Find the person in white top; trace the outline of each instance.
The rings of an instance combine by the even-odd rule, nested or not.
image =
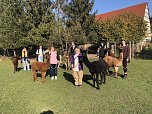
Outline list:
[[[39,46],[39,47],[36,52],[37,57],[37,61],[40,62],[44,62],[44,51],[42,47],[43,46]]]
[[[72,74],[74,78],[75,82],[75,86],[77,86],[81,87],[82,86],[83,72],[83,57],[81,53],[80,54],[80,49],[78,48],[75,49],[75,53],[71,58],[72,70]]]

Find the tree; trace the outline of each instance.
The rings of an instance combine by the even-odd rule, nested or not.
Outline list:
[[[80,37],[81,43],[82,43],[87,40],[88,42],[91,36],[92,38],[92,32],[95,20],[95,14],[97,13],[92,13],[92,8],[94,4],[94,0],[74,0],[70,1],[63,9],[63,13],[64,12],[66,16],[65,15],[66,23],[66,27],[71,28],[76,27],[75,30],[76,28],[79,29],[75,31],[79,32],[80,30],[84,32],[83,35],[84,36],[81,36],[75,37],[75,38],[79,38],[76,40],[80,41],[79,40]],[[83,38],[84,38],[82,41],[81,39]],[[82,35],[82,33],[80,33],[81,35]]]
[[[134,14],[129,12],[130,13],[125,13],[118,16],[110,20],[103,21],[101,20],[98,21],[95,29],[98,35],[99,40],[100,39],[102,38],[109,42],[119,42],[123,39],[127,41],[132,41],[139,42],[145,36],[147,28],[146,27],[146,22],[140,17]]]
[[[30,27],[28,31],[27,36],[22,39],[22,43],[23,42],[26,44],[36,45],[40,45],[47,46],[52,44],[52,43],[55,39],[54,32],[54,28],[55,28],[57,24],[55,20],[55,17],[51,11],[51,7],[52,3],[51,4],[50,0],[31,0],[26,2],[25,10],[26,14],[26,21]]]
[[[2,0],[1,3],[2,7],[1,5],[1,10],[0,27],[0,31],[1,37],[0,42],[2,47],[6,49],[11,48],[17,48],[21,46],[20,40],[22,36],[25,33],[22,30],[23,26],[21,21],[23,17],[24,10],[22,6],[24,4],[20,1],[16,0],[8,1],[10,0]]]

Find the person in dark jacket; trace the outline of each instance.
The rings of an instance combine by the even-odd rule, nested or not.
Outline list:
[[[124,40],[122,40],[122,45],[123,59],[123,63],[122,61],[124,74],[123,77],[124,79],[127,78],[127,63],[129,63],[130,59],[130,50],[129,46],[126,45],[126,41]]]

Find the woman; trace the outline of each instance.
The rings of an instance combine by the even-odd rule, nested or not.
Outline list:
[[[22,61],[24,69],[24,71],[29,70],[30,70],[29,64],[28,53],[26,48],[24,47],[22,51]]]
[[[43,46],[39,46],[39,47],[36,52],[37,57],[37,61],[40,62],[44,62],[44,51],[42,47]]]
[[[72,73],[75,81],[75,86],[77,86],[81,87],[82,86],[83,72],[83,66],[82,62],[83,60],[81,52],[80,54],[80,49],[76,48],[75,50],[75,54],[71,57]]]
[[[57,71],[58,65],[60,58],[59,60],[59,56],[57,52],[54,47],[51,47],[50,52],[49,50],[50,58],[50,72],[51,80],[55,80],[53,79],[57,80]]]

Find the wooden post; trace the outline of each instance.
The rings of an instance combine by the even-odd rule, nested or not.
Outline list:
[[[129,41],[129,45],[130,51],[130,61],[131,59],[131,53],[132,55],[131,50],[132,50],[131,45],[131,41]]]
[[[117,55],[116,52],[116,41],[114,44],[114,49],[115,57]]]
[[[134,40],[133,42],[132,40],[132,58],[134,58],[135,50]]]
[[[106,49],[108,50],[109,48],[109,42],[107,42]],[[108,54],[108,53],[107,51],[107,56]]]

